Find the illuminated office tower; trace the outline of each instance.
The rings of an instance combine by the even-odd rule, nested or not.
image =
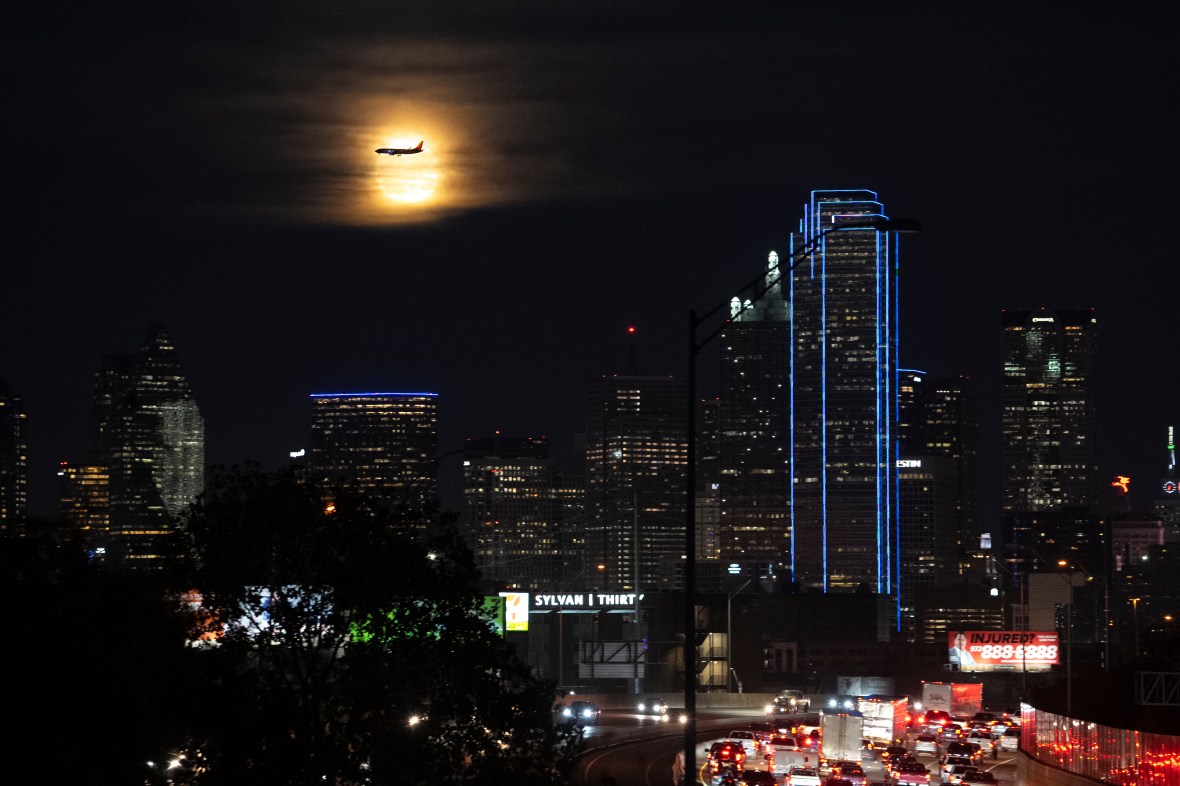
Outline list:
[[[896,237],[869,229],[850,229],[828,233],[815,250],[796,264],[791,279],[792,322],[791,393],[792,428],[791,573],[798,584],[823,591],[860,589],[883,594],[894,594],[897,565],[897,495],[896,448],[898,259]],[[873,191],[813,191],[798,233],[791,237],[797,249],[833,227],[884,215],[884,208]]]
[[[899,518],[898,529],[898,551],[900,567],[897,590],[902,619],[902,629],[912,641],[920,622],[916,617],[920,598],[925,591],[957,583],[963,537],[960,525],[960,498],[959,465],[954,458],[942,455],[918,455],[904,454],[898,461],[899,486],[898,497]]]
[[[366,392],[362,393],[317,393],[311,395],[312,419],[309,470],[328,492],[336,488],[382,496],[418,509],[428,508],[437,503],[437,393]]]
[[[638,577],[639,591],[673,585],[673,566],[684,553],[685,499],[687,435],[687,386],[668,377],[636,376],[605,376],[589,385],[586,442],[587,503],[591,520],[587,523],[586,548],[597,577],[588,576],[586,581],[608,589],[634,589]]]
[[[735,297],[730,307],[731,321],[721,334],[721,364],[719,410],[716,424],[720,559],[739,564],[762,563],[769,566],[786,562],[789,554],[790,494],[790,307],[782,295],[778,271],[779,257],[774,251],[769,256],[765,295],[754,304],[744,304]]]
[[[27,488],[28,470],[27,415],[24,409],[23,399],[4,379],[0,377],[0,534],[7,535],[22,534],[27,522],[28,493]]]
[[[105,549],[108,557],[127,567],[154,568],[177,519],[204,488],[204,425],[175,349],[162,326],[155,325],[143,347],[135,354],[113,354],[105,356],[95,378],[94,439],[93,466],[105,467],[109,477],[109,526],[106,541],[93,544]]]
[[[976,499],[978,440],[978,419],[975,415],[971,379],[964,375],[939,379],[927,376],[924,372],[906,369],[899,372],[898,421],[896,429],[900,456],[943,456],[953,460],[958,481],[954,519],[941,522],[940,529],[946,532],[957,531],[965,544],[976,534]]]
[[[71,531],[80,533],[91,548],[105,547],[110,535],[110,473],[106,467],[94,465],[72,465],[67,462],[61,462],[58,472],[59,482],[59,511],[62,518]]]
[[[1096,341],[1096,319],[1092,310],[1051,311],[1044,309],[1033,311],[1002,311],[1003,352],[1002,429],[1003,508],[1005,512],[1058,510],[1067,507],[1088,508],[1093,504],[1096,490],[1094,369]]]
[[[487,438],[466,440],[463,462],[463,522],[468,541],[483,579],[501,589],[512,588],[534,591],[558,586],[563,576],[568,549],[560,519],[561,510],[554,485],[555,479],[547,440],[543,438],[515,438],[497,435]]]
[[[973,382],[969,376],[960,375],[952,377],[925,380],[924,407],[924,452],[929,455],[947,456],[956,463],[959,486],[957,500],[959,521],[958,526],[964,544],[972,539],[978,527],[978,449],[979,423],[975,408]]]

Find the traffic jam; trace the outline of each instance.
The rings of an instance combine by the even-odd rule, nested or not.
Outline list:
[[[931,784],[1012,784],[1014,771],[1000,755],[1015,751],[1020,743],[1019,718],[1010,713],[977,711],[968,717],[954,716],[944,710],[922,711],[920,702],[911,708],[907,698],[865,697],[836,700],[819,712],[797,702],[786,712],[784,706],[798,698],[780,695],[766,710],[766,720],[754,720],[719,737],[697,744],[700,783],[718,786],[745,784],[752,786],[927,786]]]

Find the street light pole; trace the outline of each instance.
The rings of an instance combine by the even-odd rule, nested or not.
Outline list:
[[[731,687],[730,676],[733,672],[732,652],[733,648],[732,637],[732,600],[735,595],[740,593],[743,589],[751,583],[753,579],[748,579],[734,591],[727,593],[727,633],[726,644],[727,692],[732,692]]]
[[[886,233],[911,233],[920,231],[920,224],[914,220],[867,217],[862,221],[854,220],[833,226],[817,234],[789,257],[786,264],[779,263],[738,290],[738,295],[751,290],[751,298],[740,298],[741,308],[699,341],[697,332],[705,322],[731,303],[729,298],[700,315],[693,308],[689,313],[688,335],[687,406],[688,432],[686,442],[686,510],[684,584],[684,703],[687,716],[684,735],[684,760],[686,777],[696,780],[696,697],[698,686],[697,672],[696,587],[696,522],[695,518],[696,486],[696,463],[697,357],[700,351],[718,337],[727,325],[757,302],[801,261],[818,248],[828,235],[843,230],[873,230]],[[768,279],[772,272],[778,272],[778,277],[773,283]]]

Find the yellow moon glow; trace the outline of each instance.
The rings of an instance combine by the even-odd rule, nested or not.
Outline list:
[[[422,153],[396,156],[379,155],[376,164],[376,181],[379,191],[390,201],[402,204],[419,204],[427,201],[434,196],[442,177],[427,139]],[[417,145],[419,139],[404,138],[388,139],[382,147],[399,148],[411,148]]]

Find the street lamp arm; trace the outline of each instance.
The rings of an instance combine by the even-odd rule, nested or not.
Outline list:
[[[782,280],[784,276],[792,272],[798,263],[816,250],[828,235],[839,231],[869,229],[887,233],[911,233],[920,231],[921,225],[916,220],[902,219],[873,218],[865,221],[851,221],[832,226],[816,235],[792,253],[785,263],[780,261],[769,267],[766,271],[739,288],[733,297],[719,303],[700,315],[693,311],[690,316],[692,330],[693,350],[698,351],[715,340],[734,319],[742,314]],[[739,310],[701,340],[697,341],[695,335],[698,327],[732,302],[735,297],[741,302]],[[749,291],[754,293],[753,297],[748,299],[740,296]],[[773,275],[778,275],[771,283],[768,279]],[[763,288],[763,282],[768,282]]]

